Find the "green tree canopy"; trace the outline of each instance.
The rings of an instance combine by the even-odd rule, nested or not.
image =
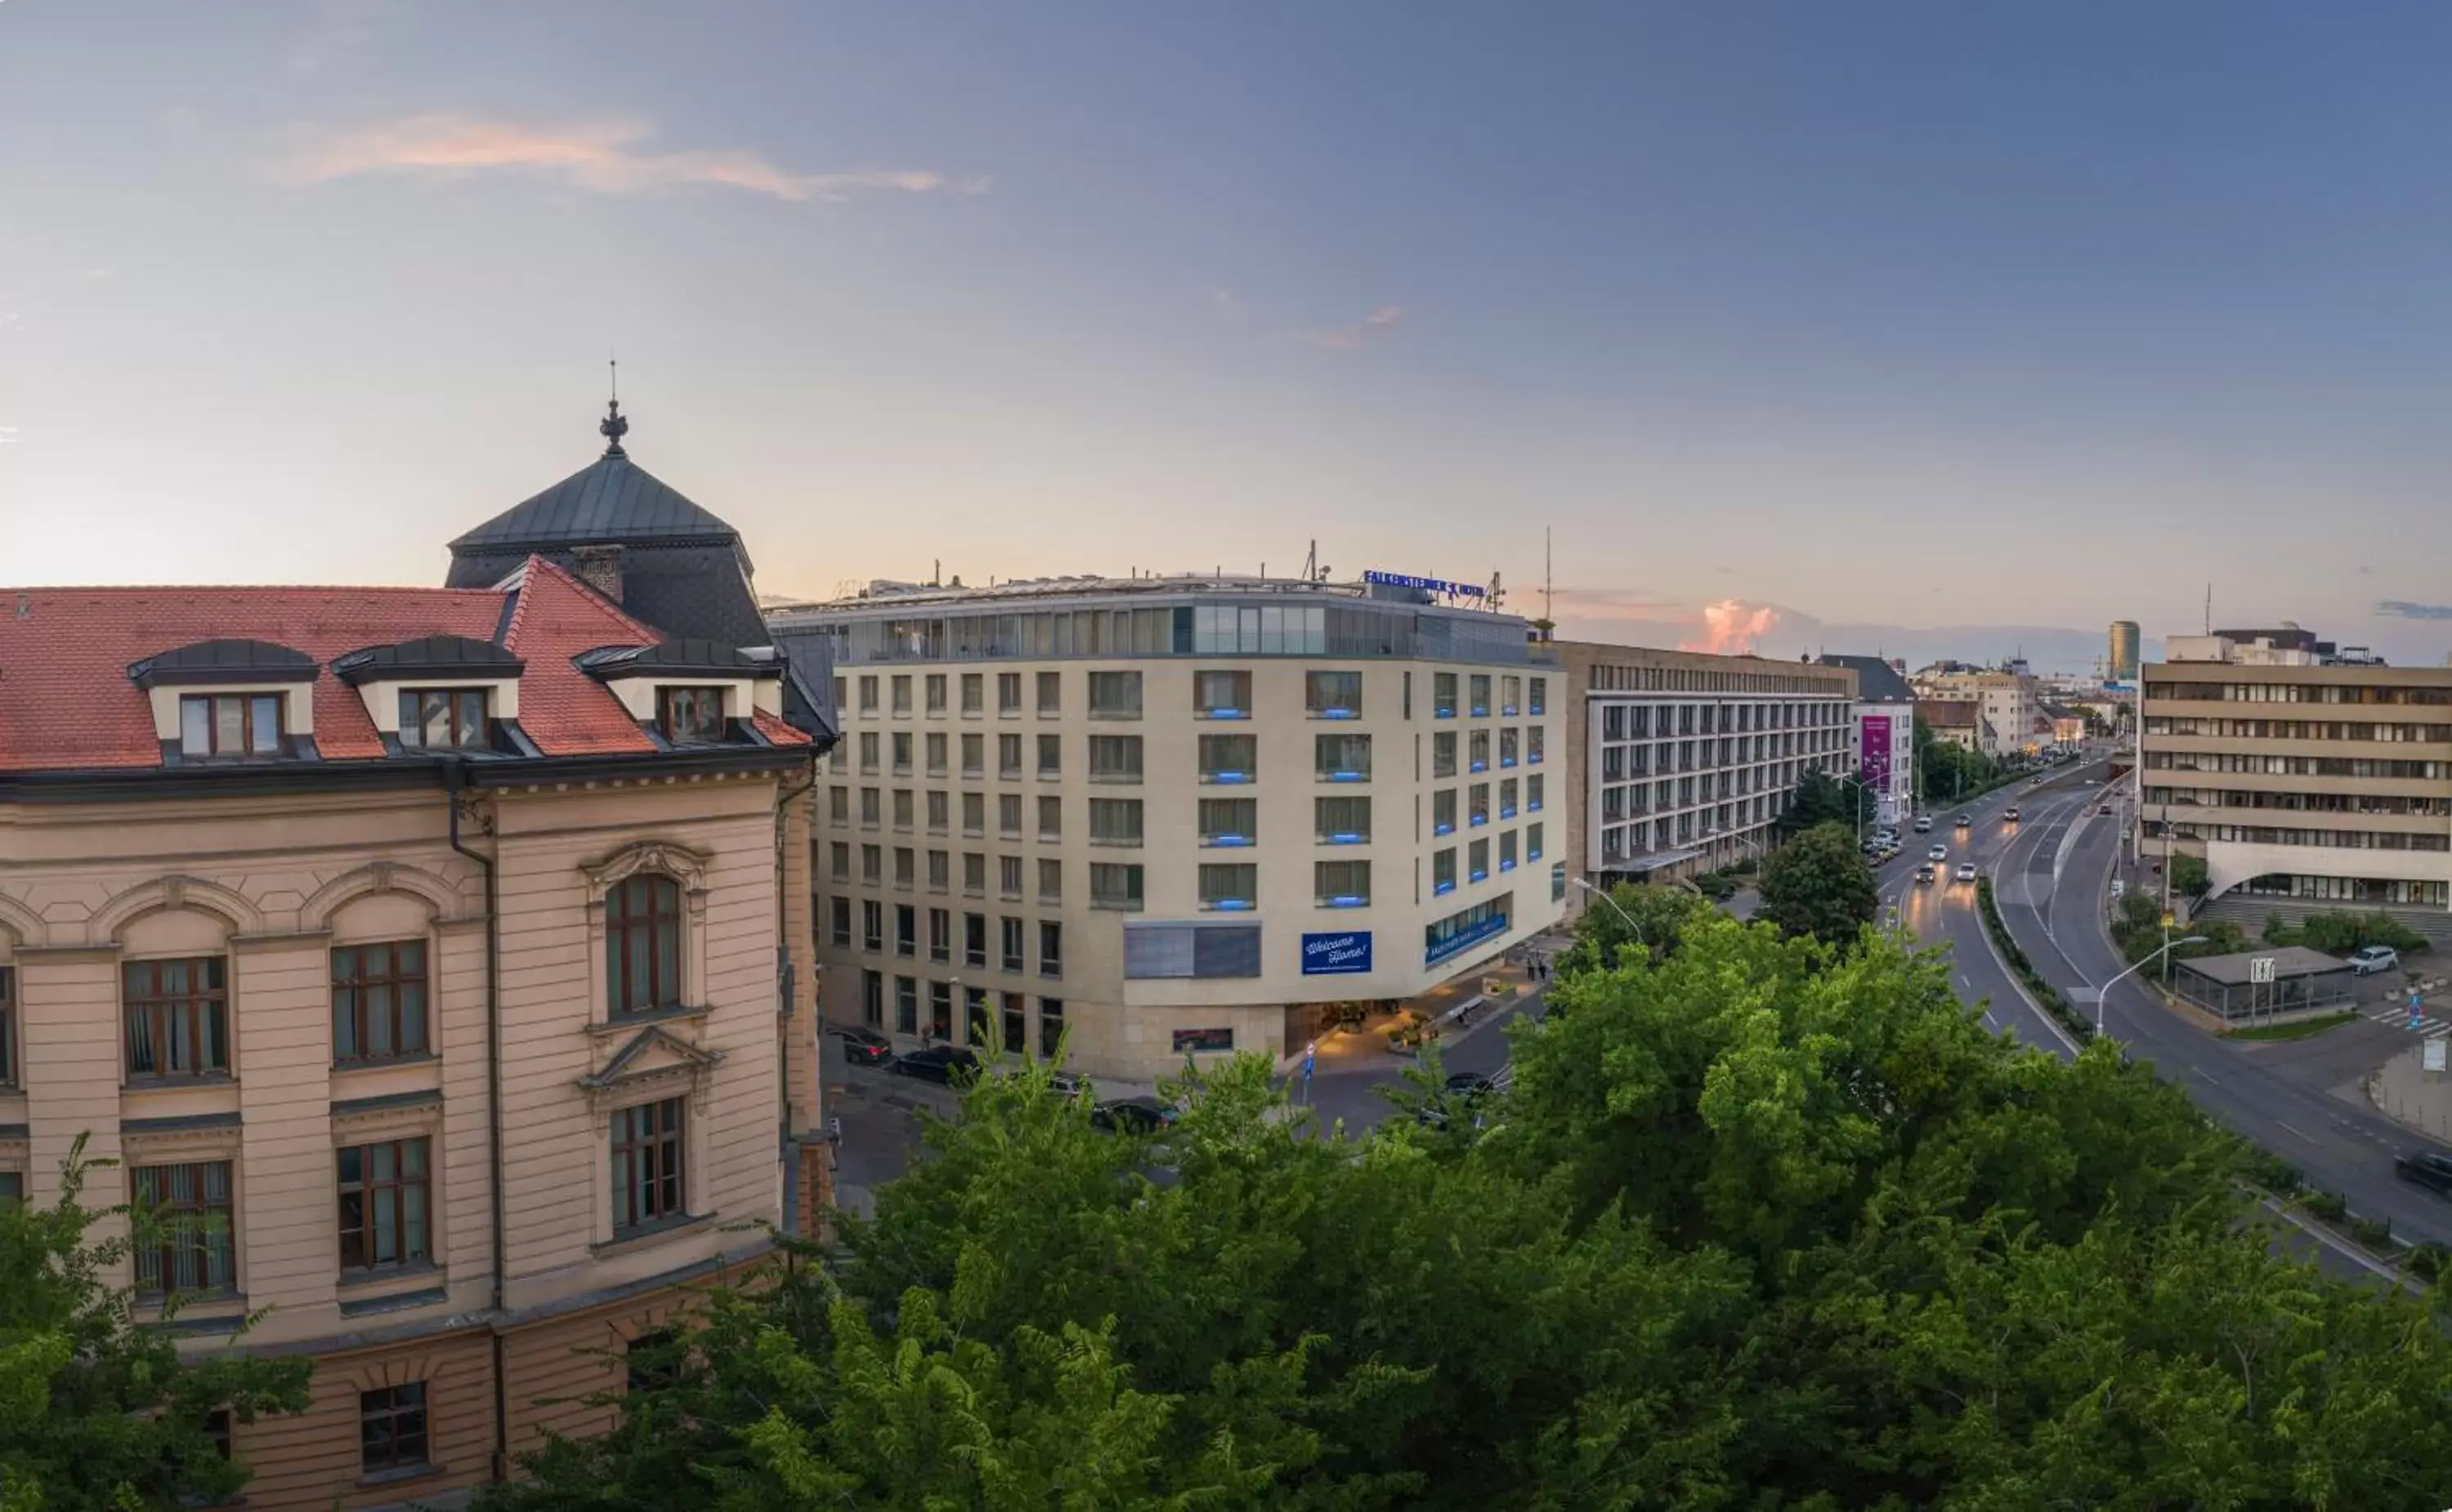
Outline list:
[[[129,1294],[109,1283],[130,1252],[128,1237],[93,1239],[95,1226],[109,1217],[149,1222],[123,1207],[96,1212],[81,1205],[88,1172],[112,1163],[85,1161],[80,1139],[56,1202],[41,1208],[0,1200],[0,1507],[9,1512],[127,1512],[213,1504],[241,1491],[247,1478],[244,1467],[225,1461],[207,1430],[208,1415],[227,1408],[237,1422],[305,1409],[310,1364],[304,1359],[258,1360],[232,1353],[183,1362],[169,1333],[136,1323]]]
[[[1699,912],[1709,912],[1710,906],[1689,888],[1620,883],[1599,897],[1585,894],[1585,907],[1575,922],[1575,945],[1556,963],[1561,975],[1614,964],[1623,949],[1639,942],[1645,949],[1660,953],[1673,949],[1685,923]]]
[[[1871,871],[1851,830],[1833,822],[1809,829],[1764,860],[1757,884],[1761,902],[1756,915],[1790,935],[1810,935],[1833,943],[1849,941],[1876,915],[1879,900]]]
[[[1781,817],[1781,825],[1791,831],[1804,831],[1825,823],[1836,823],[1852,829],[1873,817],[1873,804],[1869,785],[1859,782],[1843,782],[1819,770],[1808,772],[1799,782],[1788,810]]]

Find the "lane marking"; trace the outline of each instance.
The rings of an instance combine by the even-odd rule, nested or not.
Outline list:
[[[2220,1086],[2219,1081],[2206,1073],[2201,1067],[2191,1067],[2194,1073],[2202,1078],[2209,1084]]]
[[[2311,1144],[2317,1143],[2312,1137],[2289,1124],[2277,1119],[2275,1123],[2277,1127]]]

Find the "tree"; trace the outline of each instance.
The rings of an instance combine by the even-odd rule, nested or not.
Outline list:
[[[2174,893],[2191,899],[2202,898],[2210,889],[2209,874],[2205,858],[2180,853],[2168,860],[2170,885]]]
[[[1872,921],[1880,902],[1870,869],[1851,831],[1834,822],[1809,829],[1764,861],[1758,883],[1761,901],[1756,917],[1774,924],[1787,935],[1811,935],[1830,943],[1851,942],[1863,926]]]
[[[1819,770],[1808,772],[1800,781],[1788,810],[1782,815],[1780,824],[1791,832],[1801,832],[1825,823],[1838,823],[1852,828],[1871,816],[1871,802],[1867,785],[1861,783],[1846,784]]]
[[[95,1211],[81,1205],[88,1173],[116,1163],[85,1159],[82,1137],[63,1168],[62,1194],[46,1208],[0,1201],[0,1506],[10,1512],[113,1512],[213,1504],[241,1491],[248,1477],[243,1466],[225,1461],[206,1428],[209,1413],[227,1409],[237,1423],[305,1409],[310,1363],[303,1359],[258,1360],[228,1352],[183,1362],[168,1332],[136,1324],[130,1296],[109,1281],[131,1253],[129,1237],[92,1238],[103,1219],[126,1219],[141,1234],[150,1228],[150,1216],[123,1207]]]
[[[1575,923],[1575,943],[1557,964],[1561,974],[1613,964],[1622,949],[1639,942],[1650,951],[1662,953],[1674,949],[1682,925],[1698,913],[1710,913],[1709,906],[1693,893],[1682,888],[1619,883],[1601,898],[1591,899]]]

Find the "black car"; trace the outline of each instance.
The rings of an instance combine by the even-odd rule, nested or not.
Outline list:
[[[1090,1114],[1093,1127],[1102,1131],[1145,1134],[1159,1132],[1175,1123],[1178,1115],[1174,1108],[1152,1096],[1126,1096],[1097,1105]]]
[[[884,1035],[866,1028],[847,1026],[832,1026],[827,1031],[840,1043],[846,1062],[856,1065],[880,1065],[891,1060],[894,1054],[891,1041]]]
[[[1489,1093],[1494,1090],[1494,1084],[1488,1075],[1468,1071],[1449,1073],[1442,1086],[1446,1095],[1470,1097]]]
[[[937,1045],[897,1056],[889,1068],[896,1074],[955,1086],[966,1085],[980,1073],[980,1061],[970,1050],[954,1045]]]
[[[2452,1196],[2452,1156],[2428,1150],[2398,1157],[2395,1161],[2395,1172],[2401,1178],[2430,1188],[2446,1196]]]

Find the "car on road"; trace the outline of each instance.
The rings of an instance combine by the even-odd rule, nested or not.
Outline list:
[[[1932,817],[1928,815],[1919,815],[1913,822],[1913,827],[1916,833],[1929,833],[1933,827]]]
[[[1971,817],[1967,814],[1962,813],[1955,816],[1953,823],[1955,828],[1963,830],[1971,828]]]
[[[1930,862],[1920,863],[1915,872],[1914,879],[1917,884],[1931,884],[1936,878],[1936,867]]]
[[[892,1043],[884,1034],[862,1027],[851,1026],[831,1026],[827,1031],[840,1044],[846,1062],[855,1065],[879,1065],[890,1061],[894,1054]]]
[[[1960,864],[1956,871],[1956,879],[1961,882],[1971,882],[1977,880],[1977,868],[1973,862]]]
[[[2003,815],[2005,822],[2015,823],[2020,820],[2020,812],[2017,806],[2011,805],[2005,810]]]
[[[2416,1153],[2395,1157],[2395,1173],[2400,1178],[2429,1188],[2448,1197],[2452,1197],[2452,1155],[2432,1151],[2421,1151]]]
[[[1927,859],[1937,862],[1946,860],[1948,854],[1948,846],[1941,844],[1935,844],[1928,848]]]
[[[2370,945],[2352,952],[2347,958],[2354,975],[2371,974],[2398,968],[2401,963],[2397,951],[2389,946]]]
[[[894,1074],[953,1086],[966,1086],[980,1073],[980,1061],[969,1049],[951,1045],[937,1045],[899,1055],[888,1068]]]
[[[1090,1115],[1093,1128],[1103,1131],[1135,1134],[1153,1134],[1173,1126],[1179,1115],[1174,1107],[1153,1096],[1136,1095],[1114,1099],[1094,1108]]]
[[[2108,803],[2104,803],[2097,809],[2098,815],[2110,815],[2113,812],[2113,806]]]
[[[1070,1071],[1053,1070],[1048,1074],[1048,1090],[1051,1094],[1069,1099],[1093,1090],[1089,1078]]]

